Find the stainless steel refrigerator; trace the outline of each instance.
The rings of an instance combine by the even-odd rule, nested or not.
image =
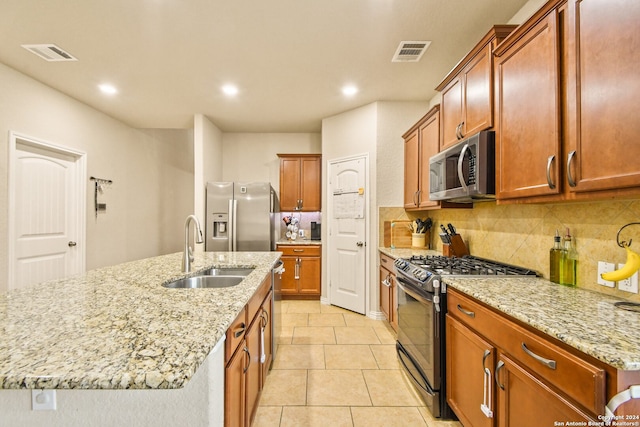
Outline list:
[[[206,190],[207,206],[206,204],[205,251],[270,251],[275,249],[278,222],[276,216],[278,205],[276,194],[268,182],[252,182],[248,183],[234,182],[208,182]]]

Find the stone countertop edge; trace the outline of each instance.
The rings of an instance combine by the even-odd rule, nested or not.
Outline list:
[[[276,242],[277,245],[322,245],[322,241],[320,240],[313,240],[305,238],[301,239],[292,240],[288,239],[281,239]]]
[[[449,287],[454,288],[497,310],[617,369],[632,371],[640,370],[640,314],[623,310],[615,307],[614,303],[623,299],[585,289],[559,285],[542,278],[503,278],[496,276],[481,278],[446,277],[442,279]],[[381,252],[393,257],[407,257],[399,249],[379,248]]]
[[[282,252],[196,252],[191,274],[181,272],[182,252],[96,269],[68,279],[46,282],[28,288],[0,293],[0,389],[177,389],[185,386],[263,281],[281,256]],[[238,286],[216,289],[171,289],[163,287],[163,283],[194,275],[210,267],[250,267],[255,269]]]

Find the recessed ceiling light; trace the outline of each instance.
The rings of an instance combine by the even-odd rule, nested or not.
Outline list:
[[[229,96],[233,96],[237,95],[239,91],[237,87],[235,85],[229,84],[227,84],[222,87],[222,90],[224,94]]]
[[[118,91],[113,85],[109,84],[101,84],[98,86],[102,93],[109,95],[113,95],[117,93]]]
[[[347,85],[343,87],[342,90],[343,95],[348,96],[353,96],[358,92],[358,88],[356,86],[352,85]]]

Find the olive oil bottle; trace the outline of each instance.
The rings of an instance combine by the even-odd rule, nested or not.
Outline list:
[[[566,234],[564,237],[564,246],[563,248],[560,266],[560,284],[571,286],[576,286],[576,275],[577,257],[577,253],[573,245],[572,238],[568,227]]]
[[[561,245],[561,237],[557,229],[554,238],[554,246],[550,250],[549,258],[550,260],[550,281],[556,283],[560,283],[560,276],[561,262],[563,254],[563,249]]]

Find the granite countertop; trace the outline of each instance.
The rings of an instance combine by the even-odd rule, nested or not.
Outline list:
[[[323,243],[319,240],[312,240],[309,238],[298,238],[295,240],[291,240],[284,238],[279,240],[275,243],[278,245],[320,245]]]
[[[73,278],[42,283],[26,289],[0,293],[0,389],[171,389],[185,386],[281,256],[281,252],[196,252],[191,274],[181,273],[181,252],[93,270]],[[168,289],[161,285],[166,282],[197,273],[209,267],[255,267],[254,271],[235,287],[216,289]]]
[[[454,288],[526,324],[614,367],[623,370],[640,370],[640,313],[626,311],[615,307],[614,303],[622,299],[584,289],[562,286],[541,278],[502,278],[495,276],[483,278],[446,277],[442,279],[449,287]],[[411,249],[401,249],[379,248],[380,252],[384,253],[394,258],[425,254],[437,254],[433,251],[418,251]]]
[[[614,303],[622,299],[584,289],[562,286],[540,278],[446,278],[442,280],[450,287],[454,288],[526,324],[614,367],[623,370],[640,370],[640,313],[626,311],[615,307]]]
[[[398,258],[408,258],[414,255],[443,255],[436,251],[427,249],[399,248],[379,247],[378,250],[383,253],[395,259]]]

